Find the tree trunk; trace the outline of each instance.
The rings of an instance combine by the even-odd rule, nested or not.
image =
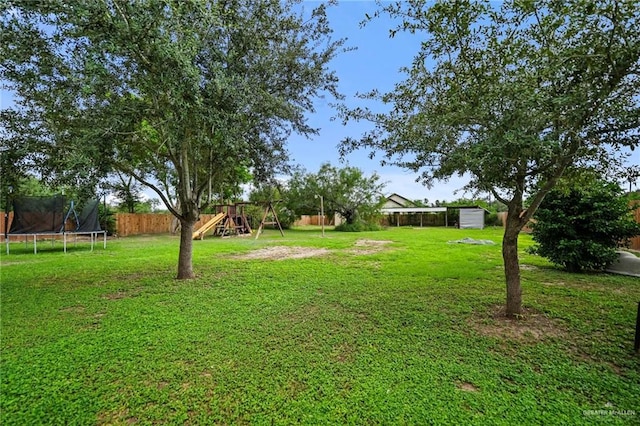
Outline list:
[[[356,221],[357,217],[357,213],[356,211],[351,209],[346,209],[342,214],[347,224],[354,224]]]
[[[520,279],[520,272],[518,254],[518,239],[519,233],[522,227],[519,215],[521,209],[513,209],[509,206],[509,211],[507,215],[504,235],[502,245],[502,251],[506,283],[506,316],[516,316],[522,314],[522,291]]]
[[[181,220],[180,245],[179,251],[178,270],[177,279],[190,279],[195,277],[192,266],[193,232],[195,221]]]

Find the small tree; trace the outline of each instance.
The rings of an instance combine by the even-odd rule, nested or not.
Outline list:
[[[640,234],[640,224],[636,223],[630,215],[630,208],[626,197],[621,196],[621,189],[617,184],[596,180],[588,184],[574,185],[570,187],[559,187],[550,192],[538,209],[535,216],[536,222],[532,224],[534,240],[537,244],[530,251],[547,258],[552,262],[563,267],[571,272],[578,272],[586,269],[597,270],[603,269],[617,258],[616,249],[629,238]]]
[[[136,213],[136,206],[142,203],[142,186],[130,176],[123,175],[122,173],[117,173],[114,181],[109,184],[119,201],[118,208],[122,211],[129,213]]]
[[[298,171],[289,182],[287,193],[287,204],[289,208],[297,213],[302,212],[317,212],[320,206],[318,197],[323,196],[325,214],[331,215],[338,213],[344,218],[347,224],[352,225],[358,222],[367,222],[378,212],[385,201],[382,191],[385,185],[375,173],[368,177],[359,169],[355,167],[337,168],[325,162],[316,174],[308,174]]]

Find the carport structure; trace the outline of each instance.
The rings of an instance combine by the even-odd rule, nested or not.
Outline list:
[[[382,208],[381,213],[389,215],[394,215],[396,220],[396,226],[400,226],[400,215],[416,214],[420,214],[420,227],[423,227],[423,214],[440,214],[444,213],[444,226],[447,227],[448,225],[448,214],[447,216],[448,208],[446,207],[395,207],[393,208]]]

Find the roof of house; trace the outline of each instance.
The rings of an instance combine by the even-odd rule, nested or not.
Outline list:
[[[415,207],[415,203],[411,200],[396,193],[393,193],[387,196],[387,201],[385,204],[385,208],[391,208],[398,207],[396,208],[411,207]]]
[[[407,207],[403,208],[402,207],[398,208],[382,208],[381,212],[386,214],[399,213],[434,213],[447,212],[447,207]]]

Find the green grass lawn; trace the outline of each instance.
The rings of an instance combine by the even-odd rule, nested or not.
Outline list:
[[[524,234],[520,241],[524,303],[528,313],[519,321],[501,319],[499,312],[505,298],[500,242],[502,229],[462,230],[434,228],[400,229],[363,233],[328,233],[324,240],[316,228],[264,233],[258,240],[243,238],[194,240],[194,268],[199,278],[189,281],[175,281],[179,238],[167,236],[142,236],[109,241],[106,251],[81,242],[64,254],[61,245],[40,244],[38,254],[16,242],[1,259],[1,342],[0,423],[4,425],[71,424],[460,424],[640,424],[640,355],[633,353],[636,313],[640,295],[640,279],[608,274],[568,274],[523,251],[532,241]],[[447,243],[464,237],[494,240],[493,247]]]

